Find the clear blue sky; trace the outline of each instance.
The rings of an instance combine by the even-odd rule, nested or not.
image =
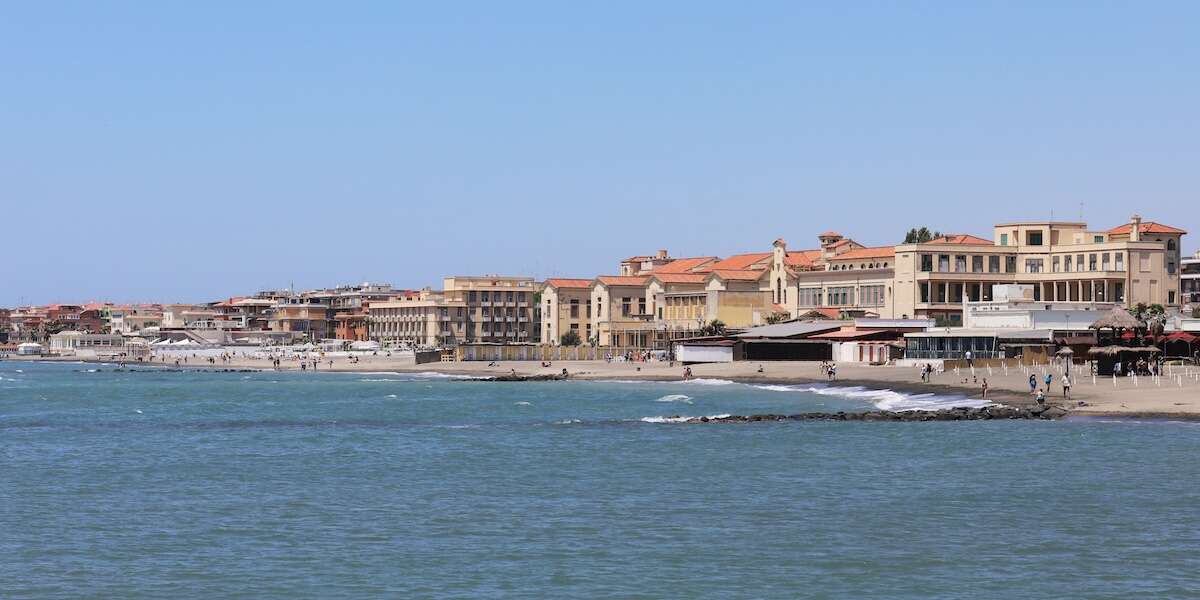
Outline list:
[[[986,235],[995,221],[1079,215],[1107,229],[1135,212],[1191,230],[1184,249],[1200,246],[1200,2],[1166,2],[716,3],[672,3],[219,3],[7,3],[0,11],[0,201],[3,218],[0,305],[95,299],[201,301],[290,284],[303,288],[366,280],[438,287],[443,274],[503,273],[577,277],[613,272],[620,257],[667,248],[676,256],[762,251],[778,236],[796,247],[813,245],[817,233],[831,228],[871,245],[897,242],[911,225]]]

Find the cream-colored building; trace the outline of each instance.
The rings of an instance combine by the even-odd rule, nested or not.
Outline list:
[[[785,312],[794,317],[819,309],[834,309],[833,314],[848,317],[867,317],[900,318],[895,312],[893,281],[895,266],[895,248],[890,246],[868,247],[834,232],[827,232],[818,236],[820,247],[812,250],[789,251],[784,240],[776,240],[773,246],[769,287],[773,301],[781,312]]]
[[[591,303],[593,279],[550,278],[546,280],[541,296],[541,324],[542,332],[541,339],[543,343],[553,345],[560,344],[563,336],[572,331],[576,333],[583,344],[589,343],[593,336],[591,315],[592,311]]]
[[[894,295],[895,311],[907,316],[930,317],[950,326],[962,324],[963,301],[988,301],[995,284],[1032,284],[1034,299],[1039,302],[1108,302],[1130,307],[1140,303],[1176,307],[1180,306],[1180,243],[1184,230],[1146,221],[1135,215],[1129,224],[1102,231],[1089,231],[1085,223],[1040,221],[1004,223],[994,226],[992,241],[971,236],[952,236],[923,243],[896,246]]]
[[[463,340],[474,343],[532,343],[535,338],[534,310],[534,297],[540,290],[539,285],[530,277],[476,276],[457,276],[444,278],[444,291],[447,295],[463,302],[466,310],[466,320]]]
[[[465,339],[467,324],[466,304],[461,294],[433,291],[427,289],[419,292],[404,294],[394,299],[380,302],[369,302],[366,307],[369,338],[390,347],[406,347],[427,348],[452,346]]]

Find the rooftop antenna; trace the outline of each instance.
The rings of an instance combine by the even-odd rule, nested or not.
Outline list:
[[[1083,223],[1084,202],[1081,201],[1079,204],[1079,221]]]

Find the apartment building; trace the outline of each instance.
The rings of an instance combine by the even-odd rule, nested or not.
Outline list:
[[[465,315],[463,341],[475,343],[531,343],[535,340],[534,304],[534,297],[541,289],[532,277],[474,276],[445,277],[443,288],[446,294],[464,303]]]
[[[1135,215],[1129,224],[1102,231],[1089,231],[1085,223],[1040,221],[1004,223],[994,226],[992,241],[971,236],[951,236],[923,244],[906,244],[895,247],[894,309],[903,319],[909,316],[930,317],[945,325],[961,325],[963,301],[990,301],[991,289],[998,284],[1032,284],[1035,302],[1102,302],[1130,306],[1140,303],[1178,307],[1180,303],[1180,243],[1184,230],[1146,221]]]
[[[591,318],[592,311],[591,292],[593,279],[552,278],[546,280],[541,296],[541,340],[548,344],[560,344],[563,336],[570,331],[574,332],[584,344],[589,342],[593,334]]]
[[[370,303],[366,307],[368,337],[390,347],[412,347],[427,348],[452,346],[465,340],[468,318],[464,294],[426,289],[418,292],[410,292],[390,300]]]
[[[1200,249],[1190,258],[1185,258],[1181,260],[1181,293],[1183,302],[1195,305],[1200,305]]]

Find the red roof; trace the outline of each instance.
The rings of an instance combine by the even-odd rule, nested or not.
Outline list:
[[[656,272],[651,276],[655,279],[663,283],[695,283],[702,284],[706,278],[706,274],[696,273],[660,273]]]
[[[807,313],[816,312],[825,316],[831,319],[837,319],[840,315],[840,309],[828,307],[819,307],[802,310],[799,315],[803,315]]]
[[[1142,222],[1139,228],[1139,232],[1143,234],[1149,233],[1172,234],[1186,234],[1187,232],[1181,229],[1166,225],[1154,222]],[[1108,230],[1107,233],[1112,234],[1128,234],[1132,232],[1132,223],[1128,223]]]
[[[586,288],[591,287],[593,280],[589,279],[563,278],[552,278],[546,280],[546,285],[551,287],[560,288]]]
[[[690,272],[699,267],[718,260],[718,257],[712,256],[707,257],[693,257],[676,259],[669,263],[656,267],[653,272],[656,274],[667,273],[681,273]]]
[[[819,239],[821,237],[841,237],[841,234],[838,233],[833,231],[827,231],[818,235]]]
[[[894,257],[895,253],[895,248],[891,246],[886,247],[866,248],[857,248],[833,257],[831,260],[847,260],[877,258],[885,258]]]
[[[609,286],[643,286],[649,280],[649,276],[601,276],[597,278],[599,282]]]
[[[717,276],[725,280],[756,281],[762,277],[767,271],[763,270],[738,270],[722,269],[712,271],[713,275]]]
[[[802,251],[788,252],[785,257],[784,262],[786,266],[810,266],[822,255],[822,250],[804,250]]]
[[[967,234],[948,234],[933,239],[925,243],[939,245],[949,244],[956,245],[993,245],[993,241],[985,239],[980,237]]]
[[[706,266],[709,271],[733,270],[744,270],[757,263],[770,258],[772,253],[751,253],[747,254],[735,255]]]

